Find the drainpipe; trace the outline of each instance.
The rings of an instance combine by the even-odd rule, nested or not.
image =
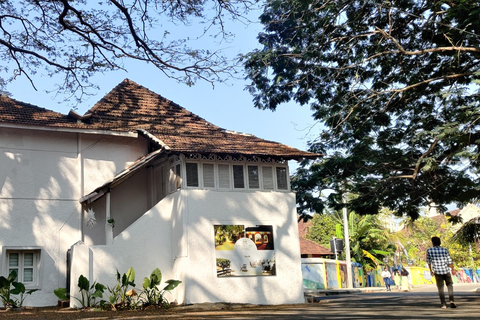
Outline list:
[[[106,200],[106,212],[105,231],[106,241],[106,245],[110,245],[113,244],[113,226],[108,223],[108,220],[111,219],[111,193],[108,191],[105,198]]]

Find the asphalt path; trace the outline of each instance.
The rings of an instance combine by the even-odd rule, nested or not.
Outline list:
[[[380,319],[420,319],[424,320],[431,319],[480,319],[480,293],[476,291],[480,285],[456,284],[454,288],[456,308],[441,309],[440,302],[435,285],[417,287],[409,292],[382,291],[342,294],[319,297],[316,303],[311,303],[298,305],[264,306],[260,308],[242,308],[217,312],[208,311],[195,313],[186,312],[180,318],[185,319],[320,319],[330,319],[334,320],[353,319],[361,320]]]
[[[70,309],[58,309],[48,310],[38,309],[10,312],[0,312],[0,319],[113,319],[269,319],[330,319],[334,320],[353,319],[359,320],[394,319],[419,319],[423,320],[436,319],[480,319],[480,292],[476,292],[479,285],[454,284],[456,308],[441,309],[440,302],[435,285],[416,287],[411,292],[381,291],[368,292],[368,289],[361,292],[345,293],[331,295],[319,296],[316,302],[303,304],[268,306],[241,304],[199,304],[174,307],[167,311],[157,310],[115,311],[74,311]]]

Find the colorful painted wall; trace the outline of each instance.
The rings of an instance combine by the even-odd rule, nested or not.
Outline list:
[[[347,282],[346,262],[326,259],[312,258],[302,258],[302,267],[303,289],[308,290],[338,289],[347,287]],[[384,282],[381,274],[383,266],[378,266],[376,270],[365,271],[361,265],[357,263],[352,263],[353,288],[366,287],[384,287]],[[429,269],[421,267],[405,267],[409,273],[408,280],[409,286],[428,285],[435,284],[435,278],[431,276]],[[458,268],[457,275],[453,277],[454,283],[480,283],[480,269]],[[393,275],[393,267],[389,270]]]
[[[302,258],[302,270],[303,286],[304,290],[333,289],[346,288],[348,282],[346,262],[327,259],[311,258]],[[354,287],[364,287],[367,283],[363,268],[359,263],[352,263],[352,274]]]

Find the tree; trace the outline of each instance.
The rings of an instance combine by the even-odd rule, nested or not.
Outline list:
[[[480,1],[466,0],[436,1],[402,0],[379,1],[321,0],[268,0],[261,18],[265,31],[257,36],[262,47],[243,58],[251,83],[248,88],[253,95],[255,107],[274,110],[281,104],[290,101],[310,106],[314,118],[324,126],[317,139],[311,142],[311,151],[325,153],[325,158],[311,165],[304,163],[305,170],[298,173],[298,180],[305,179],[300,186],[300,211],[322,206],[316,198],[304,196],[328,188],[359,195],[348,203],[350,209],[360,214],[377,213],[382,206],[394,210],[397,216],[407,215],[415,219],[419,216],[420,207],[433,201],[445,209],[445,205],[454,202],[460,206],[478,195],[480,95],[478,88],[480,80]],[[341,208],[341,192],[336,192],[328,198],[330,207]]]
[[[19,76],[26,76],[35,88],[36,75],[45,70],[48,77],[59,73],[63,79],[56,89],[61,93],[75,94],[79,100],[91,85],[89,78],[94,74],[109,71],[123,69],[125,59],[136,60],[151,64],[160,70],[168,77],[176,79],[190,85],[201,79],[211,82],[222,80],[222,76],[231,75],[232,69],[219,51],[210,51],[204,48],[194,49],[188,46],[188,37],[177,38],[169,36],[171,32],[186,26],[193,21],[198,23],[195,30],[204,30],[204,35],[219,36],[223,39],[229,36],[224,23],[226,19],[244,19],[246,12],[254,6],[256,0],[235,0],[231,1],[213,0],[184,0],[172,1],[154,0],[128,1],[108,0],[95,3],[83,0],[17,1],[7,0],[0,0],[0,58],[2,62],[0,69],[0,89],[6,91],[6,85]]]
[[[428,248],[432,246],[431,237],[436,236],[440,237],[442,241],[442,245],[448,249],[455,265],[459,267],[476,267],[478,264],[478,249],[476,246],[470,247],[469,243],[465,243],[457,240],[457,233],[454,233],[454,226],[446,219],[440,219],[441,217],[432,218],[423,216],[413,222],[408,218],[405,220],[409,220],[408,227],[406,222],[404,229],[398,232],[400,241],[406,249],[408,253],[408,257],[416,266],[425,267],[426,263],[426,252]]]
[[[318,214],[312,217],[312,227],[308,231],[306,238],[313,241],[318,243],[328,248],[330,247],[330,240],[334,237],[338,237],[336,232],[337,228],[338,221],[330,214]]]
[[[465,222],[457,231],[453,236],[453,240],[460,244],[465,245],[475,244],[479,242],[480,236],[480,217],[475,217]]]
[[[388,233],[380,225],[377,216],[371,215],[358,216],[355,212],[350,212],[349,217],[349,230],[351,254],[353,260],[363,265],[373,268],[386,256],[395,252],[395,247],[388,238]]]
[[[387,230],[383,228],[377,216],[371,215],[360,216],[350,211],[348,222],[351,256],[354,261],[360,263],[365,266],[374,267],[383,260],[383,257],[389,254],[393,254],[395,250],[395,246],[393,245]],[[307,234],[307,238],[329,248],[331,238],[336,237],[343,238],[344,231],[343,214],[339,211],[332,213],[328,213],[314,215],[312,219],[312,226]],[[344,254],[342,252],[342,260]]]

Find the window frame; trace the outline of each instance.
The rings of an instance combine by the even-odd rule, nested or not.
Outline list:
[[[277,192],[291,192],[288,162],[279,162],[267,159],[247,159],[242,157],[241,159],[234,159],[230,156],[221,157],[217,156],[204,157],[198,156],[191,156],[190,158],[183,156],[183,162],[181,168],[181,187],[188,189],[204,189],[224,191],[254,191]],[[188,164],[196,164],[197,177],[198,181],[198,186],[188,185],[187,168]],[[213,178],[213,186],[205,186],[204,175],[205,165],[213,166],[213,177],[209,177],[210,183]],[[238,166],[242,167],[243,179],[243,187],[235,187],[235,177],[240,178],[235,174],[235,170],[234,166]],[[251,180],[249,174],[250,167],[256,167],[258,179],[256,183],[258,186],[251,186]],[[279,189],[279,180],[280,176],[277,172],[285,170],[286,189]],[[271,179],[271,188],[265,190],[265,168],[270,168],[271,172],[271,176],[267,180]],[[226,180],[228,178],[228,186],[220,186],[220,182],[222,178]],[[170,168],[175,167],[176,163],[171,163]],[[224,170],[221,175],[220,170]],[[170,190],[170,193],[176,190]]]
[[[262,181],[263,174],[262,167],[262,166],[257,163],[247,163],[246,166],[246,184],[249,190],[263,190]],[[249,168],[251,167],[256,167],[257,169],[257,181],[258,187],[251,187],[250,173]]]
[[[218,173],[216,163],[214,162],[208,161],[204,161],[199,163],[201,168],[199,171],[201,186],[202,188],[206,189],[210,189],[212,190],[217,189],[218,185],[217,180]],[[207,186],[205,186],[205,180],[204,167],[205,165],[209,165],[213,166],[213,187]]]
[[[234,191],[235,190],[247,190],[248,188],[248,183],[246,175],[246,168],[245,164],[236,162],[231,164],[230,169],[232,177],[232,181],[231,185]],[[235,172],[235,167],[238,167],[242,169],[241,175],[243,186],[244,187],[236,187]]]
[[[280,166],[274,166],[274,182],[276,191],[289,191],[290,189],[289,176],[289,172],[288,167]],[[280,170],[285,169],[285,183],[286,185],[284,189],[280,189],[279,184],[279,179],[278,172],[279,168]]]
[[[233,188],[233,179],[232,164],[227,162],[225,163],[217,163],[215,167],[215,171],[217,172],[217,177],[216,181],[217,185],[216,185],[215,189],[220,190],[232,190]],[[228,167],[228,171],[229,185],[228,187],[221,187],[220,184],[220,177],[221,177],[219,168],[221,167],[219,166],[224,166]]]
[[[41,289],[41,280],[40,282],[42,271],[42,248],[34,246],[27,247],[23,247],[4,246],[2,252],[3,260],[4,260],[2,264],[4,272],[2,273],[8,276],[11,269],[18,269],[17,274],[17,281],[23,283],[26,289]],[[9,266],[10,256],[13,253],[19,253],[19,263],[17,268]],[[33,276],[33,282],[24,282],[24,274],[23,270],[30,267],[33,269],[32,278]],[[33,253],[33,266],[24,266],[24,257],[25,253]]]
[[[203,186],[203,176],[202,172],[203,166],[200,162],[196,161],[186,161],[185,164],[185,187],[190,188],[202,188]],[[189,185],[189,173],[188,169],[189,165],[194,165],[196,166],[196,170],[197,180],[196,179],[197,185],[195,186]]]

